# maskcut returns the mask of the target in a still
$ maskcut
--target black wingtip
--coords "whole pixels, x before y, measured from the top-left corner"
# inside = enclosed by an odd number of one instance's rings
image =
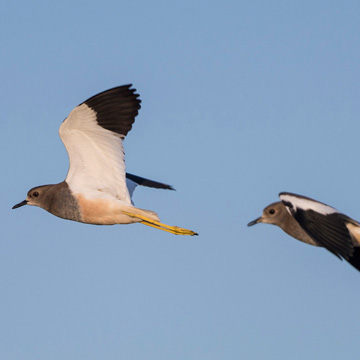
[[[360,271],[360,247],[356,247],[355,246],[353,255],[347,261],[354,267],[359,271]]]
[[[126,177],[139,185],[153,188],[162,189],[171,190],[175,191],[175,189],[170,185],[147,179],[130,173],[126,173]]]
[[[97,123],[102,127],[125,137],[129,131],[130,131],[141,106],[141,101],[135,88],[131,88],[133,84],[129,84],[115,87],[97,94],[91,97],[82,103],[87,105],[90,108],[95,111]]]

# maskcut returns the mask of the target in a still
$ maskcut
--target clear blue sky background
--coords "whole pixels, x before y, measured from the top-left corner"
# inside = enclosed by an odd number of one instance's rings
[[[360,273],[328,252],[297,242],[275,227],[261,224],[249,229],[245,224],[259,216],[266,205],[277,200],[279,191],[295,192],[327,203],[360,220],[359,160],[360,102],[360,3],[356,1],[142,1],[65,1],[15,1],[2,4],[0,28],[1,48],[1,162],[2,174],[0,262],[0,358],[9,360],[142,359],[352,359],[358,355],[360,322]],[[132,82],[142,98],[142,109],[125,142],[128,171],[174,185],[176,192],[138,188],[133,199],[137,206],[157,211],[163,222],[196,230],[200,237],[176,236],[141,225],[100,227],[61,220],[34,206],[11,210],[33,186],[63,181],[68,170],[68,158],[57,132],[62,121],[76,105],[102,90]]]

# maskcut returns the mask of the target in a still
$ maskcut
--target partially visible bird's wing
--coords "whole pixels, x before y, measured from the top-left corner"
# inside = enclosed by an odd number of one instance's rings
[[[346,225],[346,221],[343,215],[335,209],[327,205],[306,197],[289,193],[280,193],[279,197],[289,212],[309,236],[316,241],[319,245],[324,247],[338,257],[348,260],[351,258],[354,252],[354,247],[350,232]]]
[[[352,256],[347,260],[350,264],[360,271],[360,247],[354,247],[354,251]]]
[[[127,185],[130,195],[131,198],[135,189],[138,185],[148,187],[160,189],[175,190],[172,186],[164,183],[162,183],[144,178],[130,173],[126,173],[126,181]]]
[[[357,221],[343,214],[344,221],[346,222],[346,225],[349,231],[352,236],[353,242],[355,247],[360,247],[360,223]]]
[[[74,193],[84,193],[95,192],[113,196],[127,203],[131,203],[130,196],[126,185],[124,152],[122,141],[131,129],[140,108],[140,102],[139,95],[135,93],[136,89],[131,89],[131,85],[125,85],[105,91],[90,98],[72,110],[60,127],[59,134],[68,152],[70,163],[69,171],[65,180]]]

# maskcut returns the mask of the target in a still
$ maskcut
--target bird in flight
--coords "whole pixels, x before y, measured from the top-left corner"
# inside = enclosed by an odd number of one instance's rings
[[[126,173],[123,140],[131,129],[140,108],[141,100],[132,85],[123,85],[100,93],[90,98],[73,109],[60,127],[59,134],[67,150],[70,164],[66,179],[58,184],[38,186],[29,190],[26,199],[13,207],[13,209],[26,205],[32,205],[40,207],[54,215],[66,219],[86,223],[100,225],[105,225],[139,223],[178,235],[197,235],[196,232],[175,226],[171,226],[161,223],[156,212],[135,207],[132,201],[131,197],[136,185],[141,185],[159,188],[172,188],[168,185]]]
[[[272,203],[263,210],[262,216],[249,223],[248,226],[252,226],[259,223],[266,223],[275,225],[279,227],[288,234],[293,237],[308,244],[325,248],[340,259],[344,259],[360,271],[360,223],[341,213],[334,208],[325,204],[307,197],[290,193],[283,192],[279,194],[281,202]]]

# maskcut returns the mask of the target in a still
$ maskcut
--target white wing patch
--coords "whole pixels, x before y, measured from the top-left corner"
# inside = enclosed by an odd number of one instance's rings
[[[122,141],[119,135],[103,128],[99,126],[96,120],[96,112],[83,103],[72,110],[60,127],[59,134],[67,150],[69,157],[70,165],[66,180],[69,186],[74,193],[94,197],[114,197],[122,201],[127,204],[131,204],[129,192],[126,185],[125,176],[126,172],[123,146]]]
[[[312,210],[321,214],[326,215],[332,214],[335,213],[339,213],[339,211],[332,207],[309,198],[287,194],[282,194],[278,197],[284,202],[288,202],[292,204],[293,208],[295,211],[299,208],[305,211],[308,210]],[[285,205],[290,214],[291,214],[290,209]]]

